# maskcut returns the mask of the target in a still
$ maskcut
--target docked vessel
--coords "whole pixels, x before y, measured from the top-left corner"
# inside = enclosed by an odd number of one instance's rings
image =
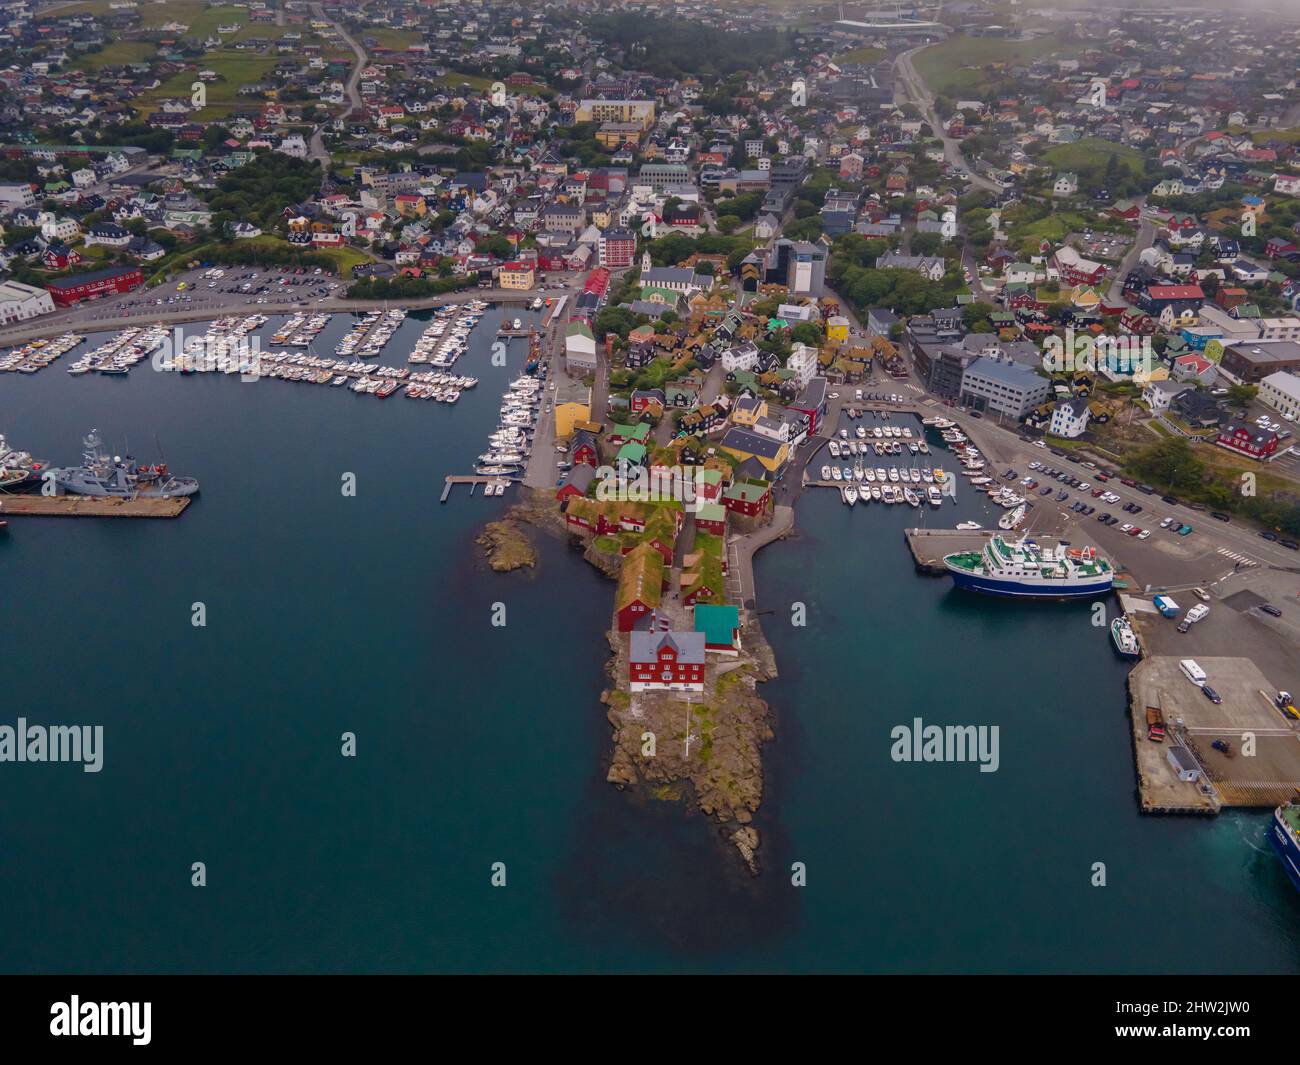
[[[1271,827],[1270,840],[1294,888],[1300,892],[1300,803],[1293,801],[1276,809]]]
[[[1141,656],[1140,647],[1135,632],[1126,616],[1120,615],[1113,620],[1110,626],[1110,636],[1116,652],[1124,657],[1136,658]]]
[[[40,479],[44,464],[33,459],[30,453],[17,451],[9,447],[4,436],[0,433],[0,492],[14,491],[34,483]]]
[[[83,440],[82,466],[76,467],[52,468],[46,474],[53,479],[57,492],[98,497],[165,498],[195,495],[200,488],[195,478],[172,476],[166,464],[150,466],[137,466],[131,456],[109,456],[103,449],[102,440],[93,429]]]
[[[1087,598],[1111,592],[1114,573],[1113,567],[1092,548],[1046,547],[1026,538],[1010,541],[994,534],[981,552],[962,552],[946,555],[943,560],[957,587],[982,593],[1020,598],[1069,599]]]
[[[1001,529],[1008,531],[1016,529],[1025,519],[1026,509],[1023,503],[1018,505],[1012,510],[1003,515],[999,520],[998,524]]]

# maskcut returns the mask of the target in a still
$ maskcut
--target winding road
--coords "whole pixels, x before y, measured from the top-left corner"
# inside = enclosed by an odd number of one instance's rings
[[[346,30],[341,23],[328,17],[320,4],[312,4],[312,11],[315,18],[329,23],[354,53],[356,61],[345,85],[345,91],[348,101],[346,108],[339,117],[346,120],[354,111],[361,110],[363,106],[358,88],[361,74],[368,61],[368,55],[364,49]],[[327,169],[330,163],[330,155],[324,144],[320,125],[314,128],[310,142],[309,153],[312,158],[320,162],[323,168]]]
[[[903,90],[906,101],[915,104],[932,127],[935,136],[942,140],[946,160],[949,164],[966,172],[972,185],[995,193],[1002,191],[999,185],[975,172],[964,157],[958,141],[947,136],[934,109],[934,96],[927,87],[914,66],[911,58],[923,48],[918,48],[899,54],[896,64],[899,85]]]

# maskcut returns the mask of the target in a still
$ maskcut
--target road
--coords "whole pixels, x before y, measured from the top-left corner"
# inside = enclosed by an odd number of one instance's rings
[[[342,39],[352,50],[356,58],[356,62],[345,84],[345,91],[348,102],[344,110],[339,117],[346,120],[354,111],[361,110],[363,106],[358,87],[361,74],[368,61],[368,55],[359,43],[350,36],[342,24],[328,17],[320,4],[312,4],[312,11],[315,18],[329,22]],[[324,169],[328,169],[330,162],[330,156],[324,144],[320,125],[314,128],[310,141],[309,150],[310,157],[319,161]]]
[[[1154,225],[1143,213],[1140,217],[1139,229],[1131,248],[1117,268],[1105,301],[1113,307],[1125,302],[1122,292],[1124,279],[1136,265],[1142,251],[1152,245],[1155,237],[1156,229]],[[1143,202],[1140,209],[1145,211],[1145,202]]]
[[[312,4],[313,15],[319,20],[328,21],[353,52],[356,58],[356,64],[350,74],[345,86],[345,91],[349,102],[341,117],[346,118],[355,110],[363,109],[358,87],[361,74],[368,61],[367,53],[357,41],[351,37],[342,24],[328,17],[324,12],[321,4]]]
[[[193,301],[181,304],[156,304],[157,293],[174,293],[173,283],[149,290],[147,298],[140,290],[109,300],[93,301],[0,330],[0,346],[14,346],[37,338],[57,336],[65,332],[99,332],[158,322],[169,323],[206,322],[225,315],[262,313],[287,315],[296,311],[353,312],[385,308],[395,301],[351,299],[342,295],[322,298],[292,290],[281,292],[277,289],[263,305],[245,293],[207,290],[196,280],[202,271],[185,272],[177,279],[190,282]],[[538,295],[549,296],[554,293],[540,290],[527,291],[474,288],[400,302],[404,309],[415,310],[479,299],[495,302],[529,302]],[[257,271],[260,280],[279,276],[275,271]],[[313,286],[335,280],[324,275],[312,279]],[[246,272],[236,267],[232,272]]]
[[[947,136],[937,114],[934,110],[934,96],[925,85],[912,61],[912,56],[923,49],[917,48],[899,55],[895,65],[899,76],[898,84],[904,89],[906,98],[917,106],[931,125],[935,136],[942,140],[946,160],[950,165],[966,172],[972,185],[995,193],[1002,191],[1000,186],[975,172],[964,157],[959,142]]]

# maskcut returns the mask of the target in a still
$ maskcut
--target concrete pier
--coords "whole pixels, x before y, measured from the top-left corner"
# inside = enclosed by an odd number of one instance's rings
[[[904,535],[918,572],[940,576],[947,572],[942,560],[944,555],[959,552],[982,551],[987,541],[997,530],[970,530],[913,528],[904,530]]]
[[[25,516],[119,517],[124,518],[176,518],[190,505],[191,497],[160,498],[156,497],[141,498],[95,497],[76,495],[45,496],[40,494],[20,494],[0,497],[0,514],[6,517]]]

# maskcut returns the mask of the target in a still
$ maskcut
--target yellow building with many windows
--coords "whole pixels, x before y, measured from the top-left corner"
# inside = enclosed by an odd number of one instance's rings
[[[501,289],[524,290],[532,289],[535,283],[535,273],[534,266],[530,263],[512,262],[501,265],[498,274],[498,284]]]

